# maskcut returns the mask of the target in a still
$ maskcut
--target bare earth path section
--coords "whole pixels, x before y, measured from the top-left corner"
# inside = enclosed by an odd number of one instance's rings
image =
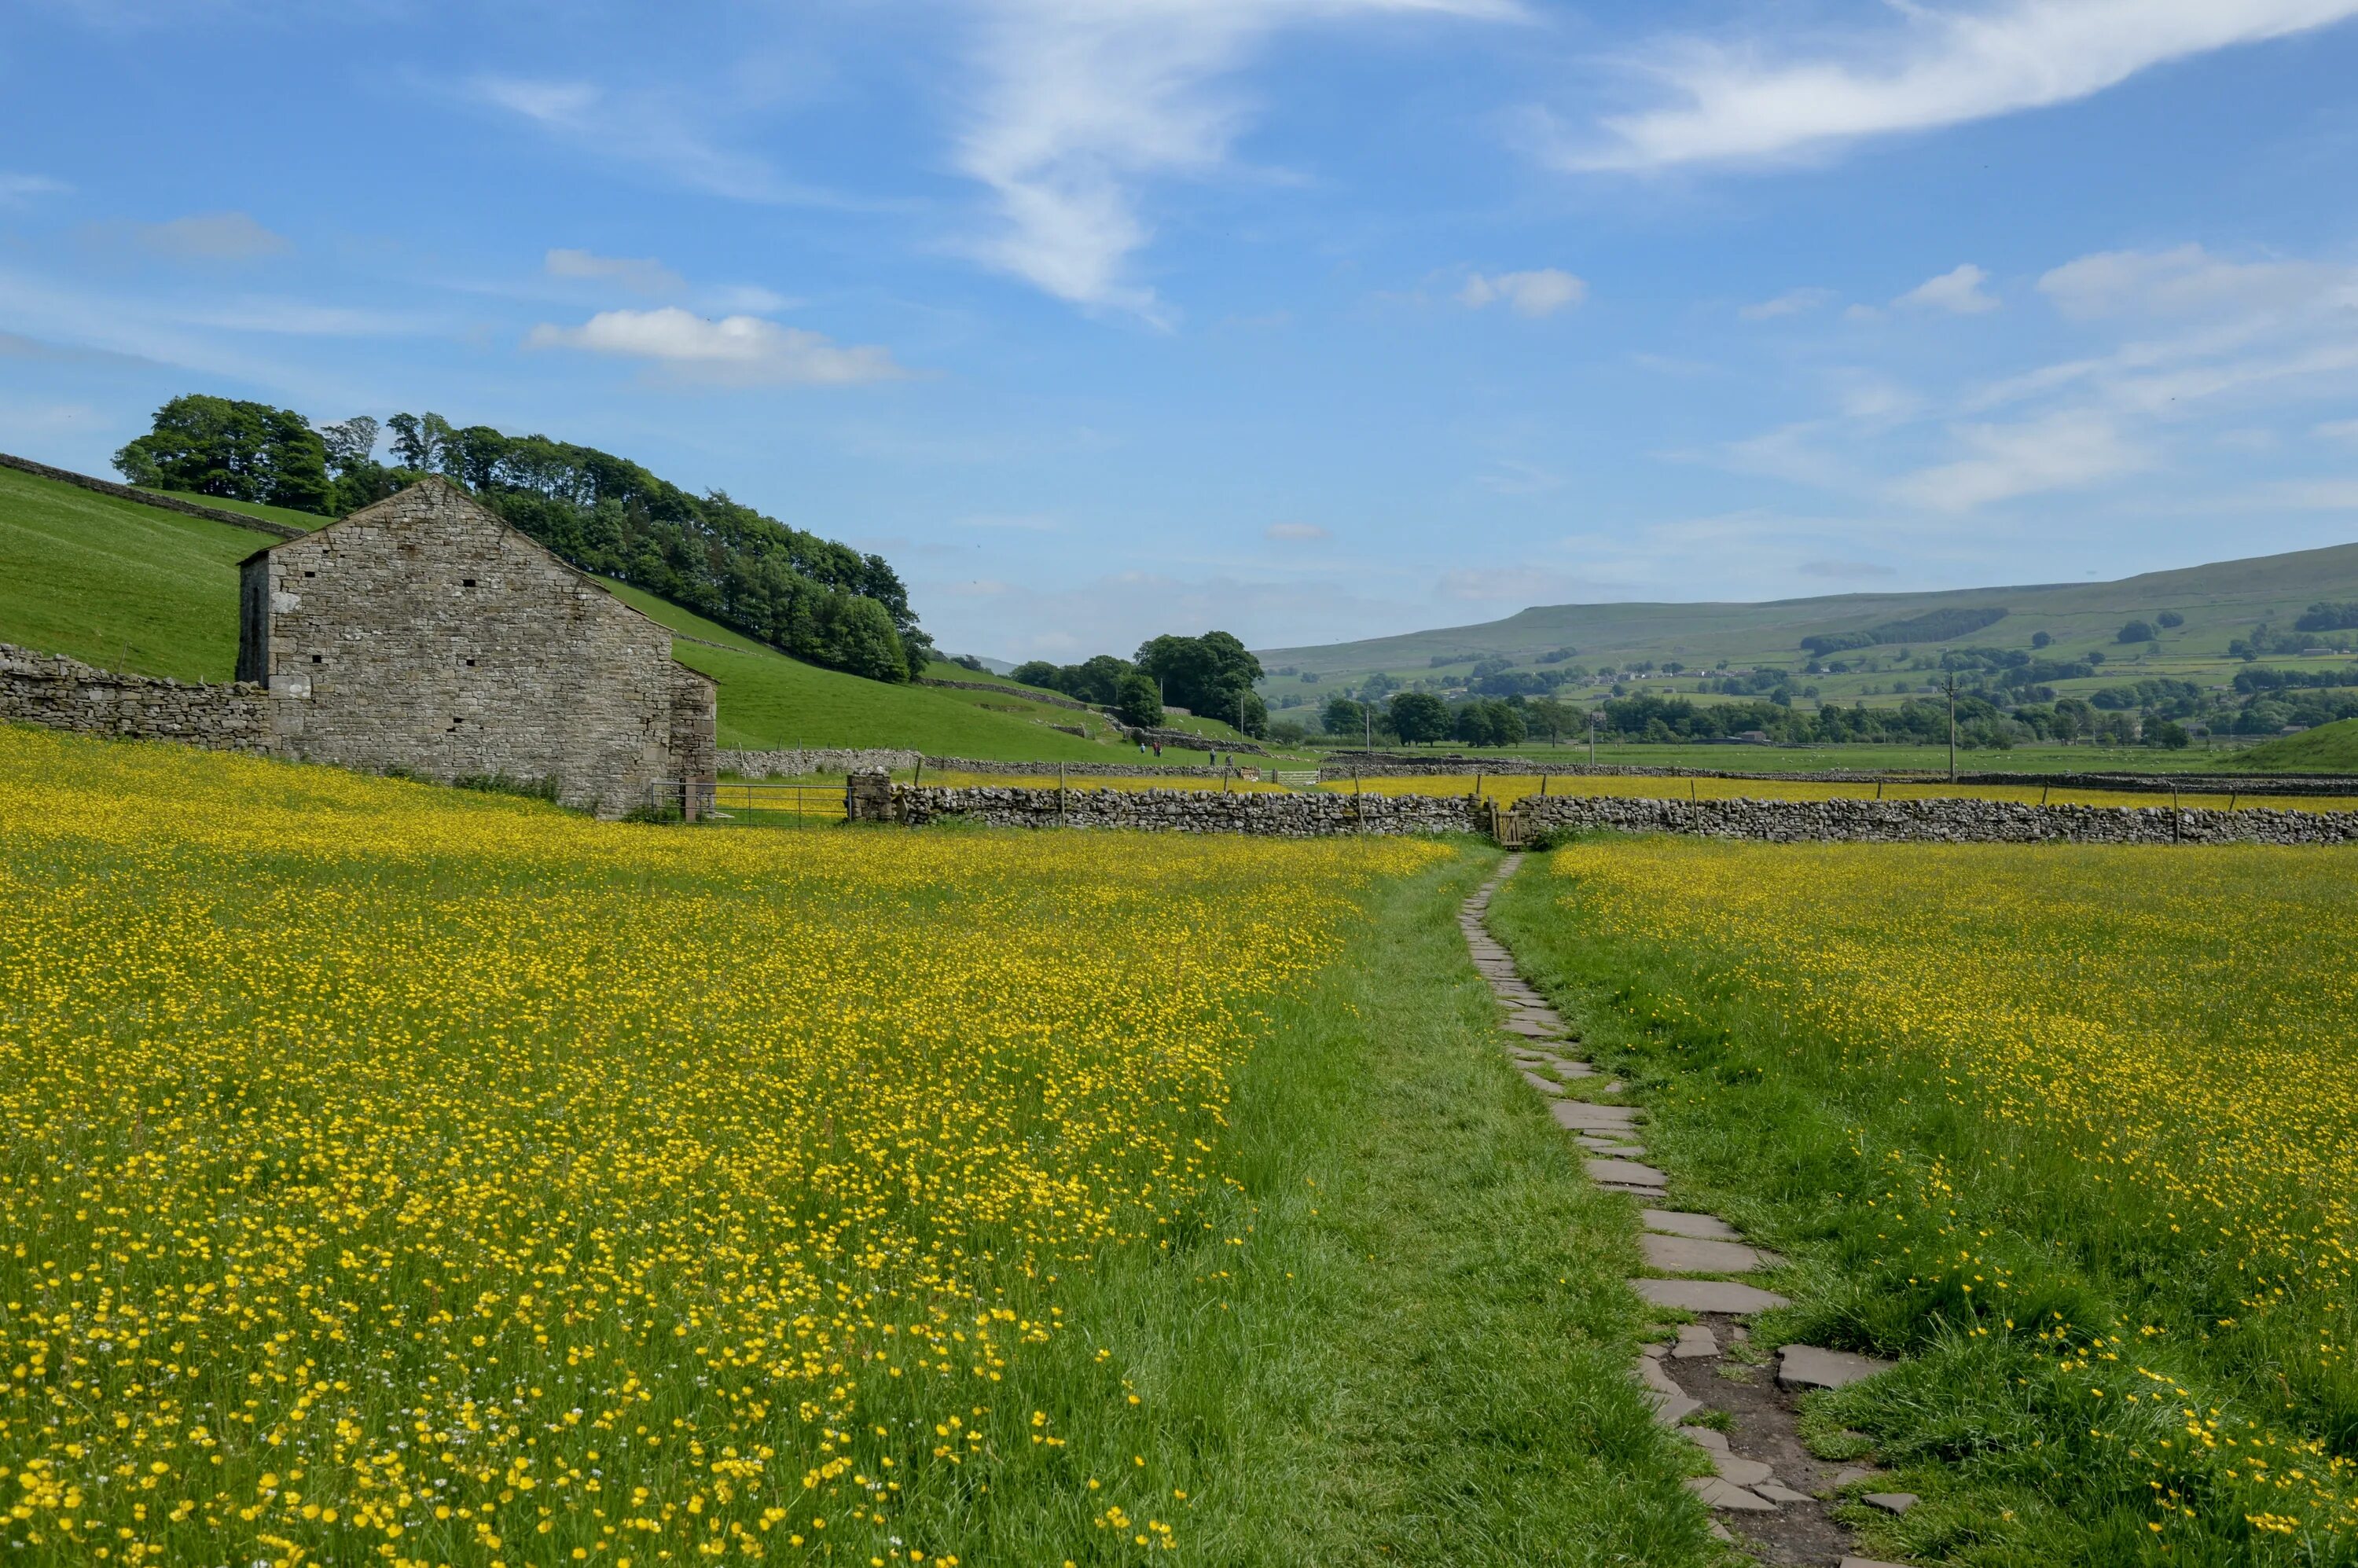
[[[1595,1184],[1635,1198],[1648,1276],[1629,1281],[1631,1291],[1659,1309],[1691,1319],[1676,1324],[1676,1340],[1646,1346],[1633,1375],[1647,1387],[1659,1420],[1695,1444],[1714,1471],[1688,1484],[1720,1518],[1714,1531],[1768,1564],[1892,1568],[1850,1553],[1850,1535],[1828,1512],[1831,1500],[1872,1487],[1875,1473],[1821,1461],[1801,1442],[1795,1401],[1812,1389],[1841,1386],[1883,1370],[1887,1363],[1805,1346],[1785,1346],[1773,1359],[1752,1350],[1747,1318],[1788,1300],[1741,1277],[1782,1265],[1777,1255],[1747,1245],[1735,1228],[1715,1216],[1670,1207],[1668,1173],[1647,1162],[1642,1108],[1620,1102],[1624,1085],[1600,1076],[1570,1027],[1519,974],[1509,951],[1488,932],[1486,916],[1492,892],[1518,871],[1524,857],[1516,853],[1462,906],[1460,921],[1475,962],[1505,1011],[1499,1043],[1533,1091],[1548,1098],[1555,1119],[1588,1152],[1585,1172]],[[1868,1503],[1904,1512],[1913,1497],[1866,1490]]]

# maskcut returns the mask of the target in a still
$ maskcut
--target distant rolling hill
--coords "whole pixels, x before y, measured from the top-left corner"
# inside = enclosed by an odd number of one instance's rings
[[[1947,646],[2029,648],[2034,633],[2049,633],[2056,657],[2093,649],[2118,654],[2115,634],[2126,622],[2175,611],[2185,622],[2162,633],[2161,647],[2173,660],[2223,658],[2228,643],[2263,620],[2286,630],[2312,601],[2358,600],[2358,544],[2154,572],[2104,583],[2030,585],[1919,593],[1853,594],[1750,603],[1616,603],[1534,607],[1501,621],[1336,644],[1273,648],[1258,654],[1264,666],[1348,681],[1379,671],[1405,678],[1465,671],[1481,658],[1507,658],[1527,666],[1552,650],[1569,647],[1584,664],[1679,661],[1692,667],[1772,664],[1799,668],[1809,658],[1804,638],[1837,639],[1896,627],[1875,651],[1888,653]]]

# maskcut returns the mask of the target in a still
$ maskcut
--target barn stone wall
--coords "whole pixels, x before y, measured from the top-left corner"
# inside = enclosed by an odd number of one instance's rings
[[[671,656],[670,633],[492,515],[454,486],[431,479],[319,532],[270,548],[245,562],[244,602],[267,604],[266,627],[257,640],[248,615],[239,667],[267,683],[287,754],[362,769],[397,767],[440,781],[491,775],[556,782],[558,799],[610,816],[646,802],[653,784],[682,776],[674,735],[709,759],[711,740],[683,714],[709,682],[685,680]]]

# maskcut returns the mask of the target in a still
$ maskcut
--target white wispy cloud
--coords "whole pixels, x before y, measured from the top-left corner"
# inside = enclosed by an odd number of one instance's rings
[[[0,204],[10,204],[38,195],[63,193],[72,189],[67,184],[43,176],[0,171]]]
[[[1629,63],[1660,91],[1658,105],[1603,119],[1604,144],[1560,149],[1561,161],[1581,168],[1650,170],[1693,164],[1736,163],[1789,157],[1868,137],[1932,129],[2079,100],[2166,61],[2309,30],[2358,15],[2358,0],[2001,0],[1996,4],[1894,5],[1888,25],[1801,33],[1797,44],[1758,37],[1675,35],[1658,39]]]
[[[607,257],[585,250],[555,248],[546,251],[544,266],[547,276],[555,278],[613,283],[638,293],[661,297],[685,292],[687,279],[657,259]]]
[[[1505,302],[1518,314],[1535,318],[1548,316],[1562,308],[1577,306],[1585,299],[1588,287],[1583,279],[1561,269],[1548,268],[1489,276],[1472,274],[1457,297],[1469,308],[1482,308],[1494,302]]]
[[[2073,409],[2018,423],[1962,425],[1951,433],[1970,455],[1909,473],[1891,485],[1894,499],[1938,511],[1956,513],[2028,494],[2083,487],[2151,467],[2153,457],[2121,431],[2115,421],[2097,410]]]
[[[1318,524],[1295,522],[1282,522],[1269,524],[1264,531],[1264,537],[1271,541],[1305,543],[1328,541],[1333,535],[1329,530]]]
[[[1937,308],[1957,314],[1978,314],[1999,308],[2000,301],[1982,287],[1989,276],[1984,269],[1972,264],[1962,264],[1949,272],[1931,277],[1892,301],[1897,308]]]
[[[545,79],[489,73],[470,78],[457,90],[463,100],[514,116],[542,134],[612,162],[640,167],[682,187],[739,200],[772,203],[841,204],[834,197],[787,178],[765,158],[728,146],[715,137],[713,127],[729,118],[732,106],[655,88],[613,91],[590,81]]]
[[[1799,287],[1768,299],[1738,308],[1737,316],[1747,320],[1761,320],[1802,315],[1816,309],[1834,298],[1833,291],[1820,287]]]
[[[194,214],[163,222],[136,225],[132,232],[144,249],[176,261],[243,262],[284,254],[292,249],[291,243],[243,211],[230,211]]]
[[[2322,439],[2358,445],[2358,418],[2319,423],[2312,427],[2311,434]]]
[[[852,384],[903,378],[908,373],[882,346],[840,346],[822,334],[742,314],[712,320],[676,306],[645,310],[621,309],[600,312],[579,326],[538,325],[526,336],[526,347],[570,349],[652,362],[679,379],[732,384]]]
[[[1496,19],[1520,15],[1513,0],[990,0],[974,40],[973,64],[981,81],[975,111],[955,150],[957,168],[990,189],[996,212],[992,229],[968,247],[983,262],[1075,304],[1169,319],[1152,289],[1131,276],[1130,264],[1152,236],[1152,225],[1140,211],[1139,186],[1158,178],[1201,177],[1219,169],[1250,116],[1244,99],[1223,87],[1271,32],[1284,26],[1412,14]]]

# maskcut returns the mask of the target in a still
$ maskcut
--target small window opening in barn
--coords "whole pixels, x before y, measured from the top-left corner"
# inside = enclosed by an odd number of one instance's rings
[[[303,573],[304,578],[315,578],[317,574],[315,570],[307,569]]]
[[[472,658],[469,658],[465,661],[468,667],[474,667],[476,664],[476,660]]]
[[[462,587],[471,588],[477,586],[477,579],[471,578],[462,579]]]
[[[310,657],[310,662],[316,665],[323,663],[323,656],[314,653]]]

